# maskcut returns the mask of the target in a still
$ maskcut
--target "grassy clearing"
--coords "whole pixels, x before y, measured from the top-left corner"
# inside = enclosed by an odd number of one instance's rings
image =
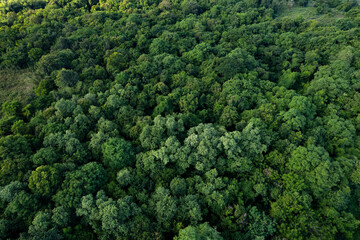
[[[35,76],[32,71],[28,69],[20,70],[12,70],[9,69],[5,70],[0,70],[0,104],[6,101],[17,100],[25,104],[26,104],[29,99],[33,94]]]
[[[317,18],[316,9],[315,7],[295,7],[291,8],[282,12],[278,17],[282,18],[283,17],[287,17],[291,18],[302,17],[306,19],[313,19]]]
[[[344,12],[340,11],[336,9],[331,9],[330,11],[323,14],[318,14],[316,8],[314,7],[293,7],[288,9],[281,12],[278,16],[278,18],[289,18],[294,19],[300,17],[301,17],[306,20],[314,20],[321,24],[326,25],[331,25],[335,24],[336,20],[344,17]]]

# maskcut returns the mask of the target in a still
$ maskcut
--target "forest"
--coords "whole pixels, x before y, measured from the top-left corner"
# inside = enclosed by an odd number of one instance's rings
[[[360,1],[351,0],[26,0],[1,0],[0,8],[0,239],[7,240],[215,240],[360,239]]]

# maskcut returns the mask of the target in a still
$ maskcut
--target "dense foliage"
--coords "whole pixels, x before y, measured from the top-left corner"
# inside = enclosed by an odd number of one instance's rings
[[[26,104],[16,100],[3,102],[0,123],[0,239],[71,239],[174,239],[178,240],[237,239],[360,239],[360,7],[352,0],[291,1],[253,0],[38,0],[11,0],[1,3],[0,48],[0,69],[29,69],[36,73],[36,89]],[[294,10],[313,11],[310,18]]]

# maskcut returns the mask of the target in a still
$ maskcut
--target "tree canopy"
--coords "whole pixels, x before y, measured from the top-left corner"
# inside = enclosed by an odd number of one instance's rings
[[[0,2],[0,239],[68,240],[153,239],[163,240],[254,239],[360,239],[360,37],[360,6],[356,0],[284,0],[280,1],[234,0],[207,1],[203,0],[9,0]],[[22,88],[32,94],[23,94]]]

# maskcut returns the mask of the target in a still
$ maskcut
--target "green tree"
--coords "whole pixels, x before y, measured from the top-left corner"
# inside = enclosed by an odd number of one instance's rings
[[[79,206],[81,202],[81,197],[91,193],[97,192],[106,181],[106,176],[104,168],[98,163],[94,162],[90,162],[82,166],[76,171],[67,172],[65,175],[65,179],[61,186],[61,190],[56,193],[53,197],[53,199],[58,206],[63,206],[66,208],[71,208]]]
[[[186,192],[186,183],[185,179],[181,178],[174,178],[170,183],[170,188],[173,195],[184,195]]]
[[[17,224],[18,231],[28,224],[29,226],[37,210],[40,206],[39,202],[35,196],[28,193],[23,190],[22,190],[11,200],[5,209],[4,214],[5,217],[14,221],[14,224]]]
[[[2,113],[8,116],[21,116],[22,111],[21,113],[22,106],[20,102],[13,100],[15,101],[9,102],[4,102],[2,105]]]
[[[82,198],[81,205],[77,210],[77,215],[83,217],[91,226],[98,235],[105,239],[116,238],[125,238],[130,236],[136,230],[133,224],[134,218],[141,213],[141,209],[134,203],[132,198],[128,196],[117,200],[117,201],[107,197],[106,196],[103,191],[99,191],[96,196],[96,200],[92,195],[87,195]]]
[[[33,162],[35,166],[47,165],[51,165],[58,161],[60,157],[59,153],[57,153],[55,149],[51,147],[45,147],[47,148],[42,148],[38,150],[35,154],[31,156],[32,162]]]
[[[207,223],[204,223],[194,227],[193,226],[189,226],[179,231],[179,235],[174,238],[174,239],[179,240],[188,240],[192,239],[197,240],[201,240],[210,239],[219,240],[223,239],[218,231]]]
[[[0,167],[1,167],[0,172],[1,177],[0,180],[1,183],[4,184],[10,183],[11,181],[20,180],[25,175],[27,171],[31,169],[31,165],[30,156],[32,152],[31,147],[29,143],[26,138],[20,135],[11,135],[4,137],[0,138],[0,160],[1,158]]]
[[[37,63],[37,70],[40,74],[45,75],[49,75],[54,71],[63,68],[71,69],[71,62],[74,57],[74,53],[69,49],[65,49],[67,50],[62,50],[57,52],[53,52],[46,55],[43,55]]]
[[[74,71],[73,70],[61,69],[56,76],[55,83],[59,88],[70,87],[74,87],[79,80],[78,74]]]
[[[158,55],[164,53],[168,53],[170,50],[170,45],[164,40],[160,38],[155,38],[151,43],[149,47],[149,50],[150,54],[155,55],[153,56]]]
[[[159,223],[167,229],[168,229],[177,211],[177,203],[175,199],[170,195],[170,191],[167,189],[163,187],[158,187],[154,193],[152,197],[153,199],[153,203],[155,210],[156,214],[156,218]]]
[[[227,80],[233,77],[237,74],[240,73],[244,73],[251,70],[259,65],[258,64],[258,63],[253,56],[252,56],[247,52],[246,51],[239,48],[236,48],[226,55],[226,57],[220,59],[219,62],[216,67],[215,70],[219,75],[219,76],[225,78],[223,79]]]
[[[134,163],[135,159],[135,154],[132,146],[131,143],[121,138],[110,138],[109,140],[104,143],[102,147],[103,159],[104,165],[114,170],[119,170],[128,166],[130,166]]]
[[[53,209],[52,210],[52,215],[51,220],[52,218],[53,223],[61,227],[65,227],[69,225],[71,217],[70,212],[63,207],[64,206],[60,206]]]
[[[330,191],[332,187],[337,186],[341,178],[342,174],[341,170],[336,162],[332,162],[327,151],[324,148],[311,145],[307,147],[299,147],[294,150],[291,154],[287,167],[292,171],[304,177],[306,183],[309,187],[316,198],[321,198],[326,193]]]
[[[19,193],[20,195],[20,191],[24,189],[25,186],[26,185],[18,181],[13,181],[7,185],[0,188],[0,199],[4,202],[11,202]]]
[[[59,185],[61,181],[60,174],[56,168],[49,166],[41,166],[32,171],[32,172],[29,178],[29,187],[32,192],[43,197],[51,197],[54,192],[56,192],[56,189]]]
[[[275,225],[271,218],[265,215],[264,212],[260,212],[256,207],[252,207],[249,212],[249,220],[248,233],[249,239],[264,239],[269,236],[272,236],[276,231]]]
[[[122,71],[127,68],[128,57],[125,50],[123,49],[119,50],[121,51],[116,51],[109,55],[106,59],[106,69],[109,73],[114,74],[118,73]]]
[[[66,100],[62,98],[55,104],[55,108],[60,116],[65,117],[71,116],[76,106],[76,105],[73,101],[69,100]]]

